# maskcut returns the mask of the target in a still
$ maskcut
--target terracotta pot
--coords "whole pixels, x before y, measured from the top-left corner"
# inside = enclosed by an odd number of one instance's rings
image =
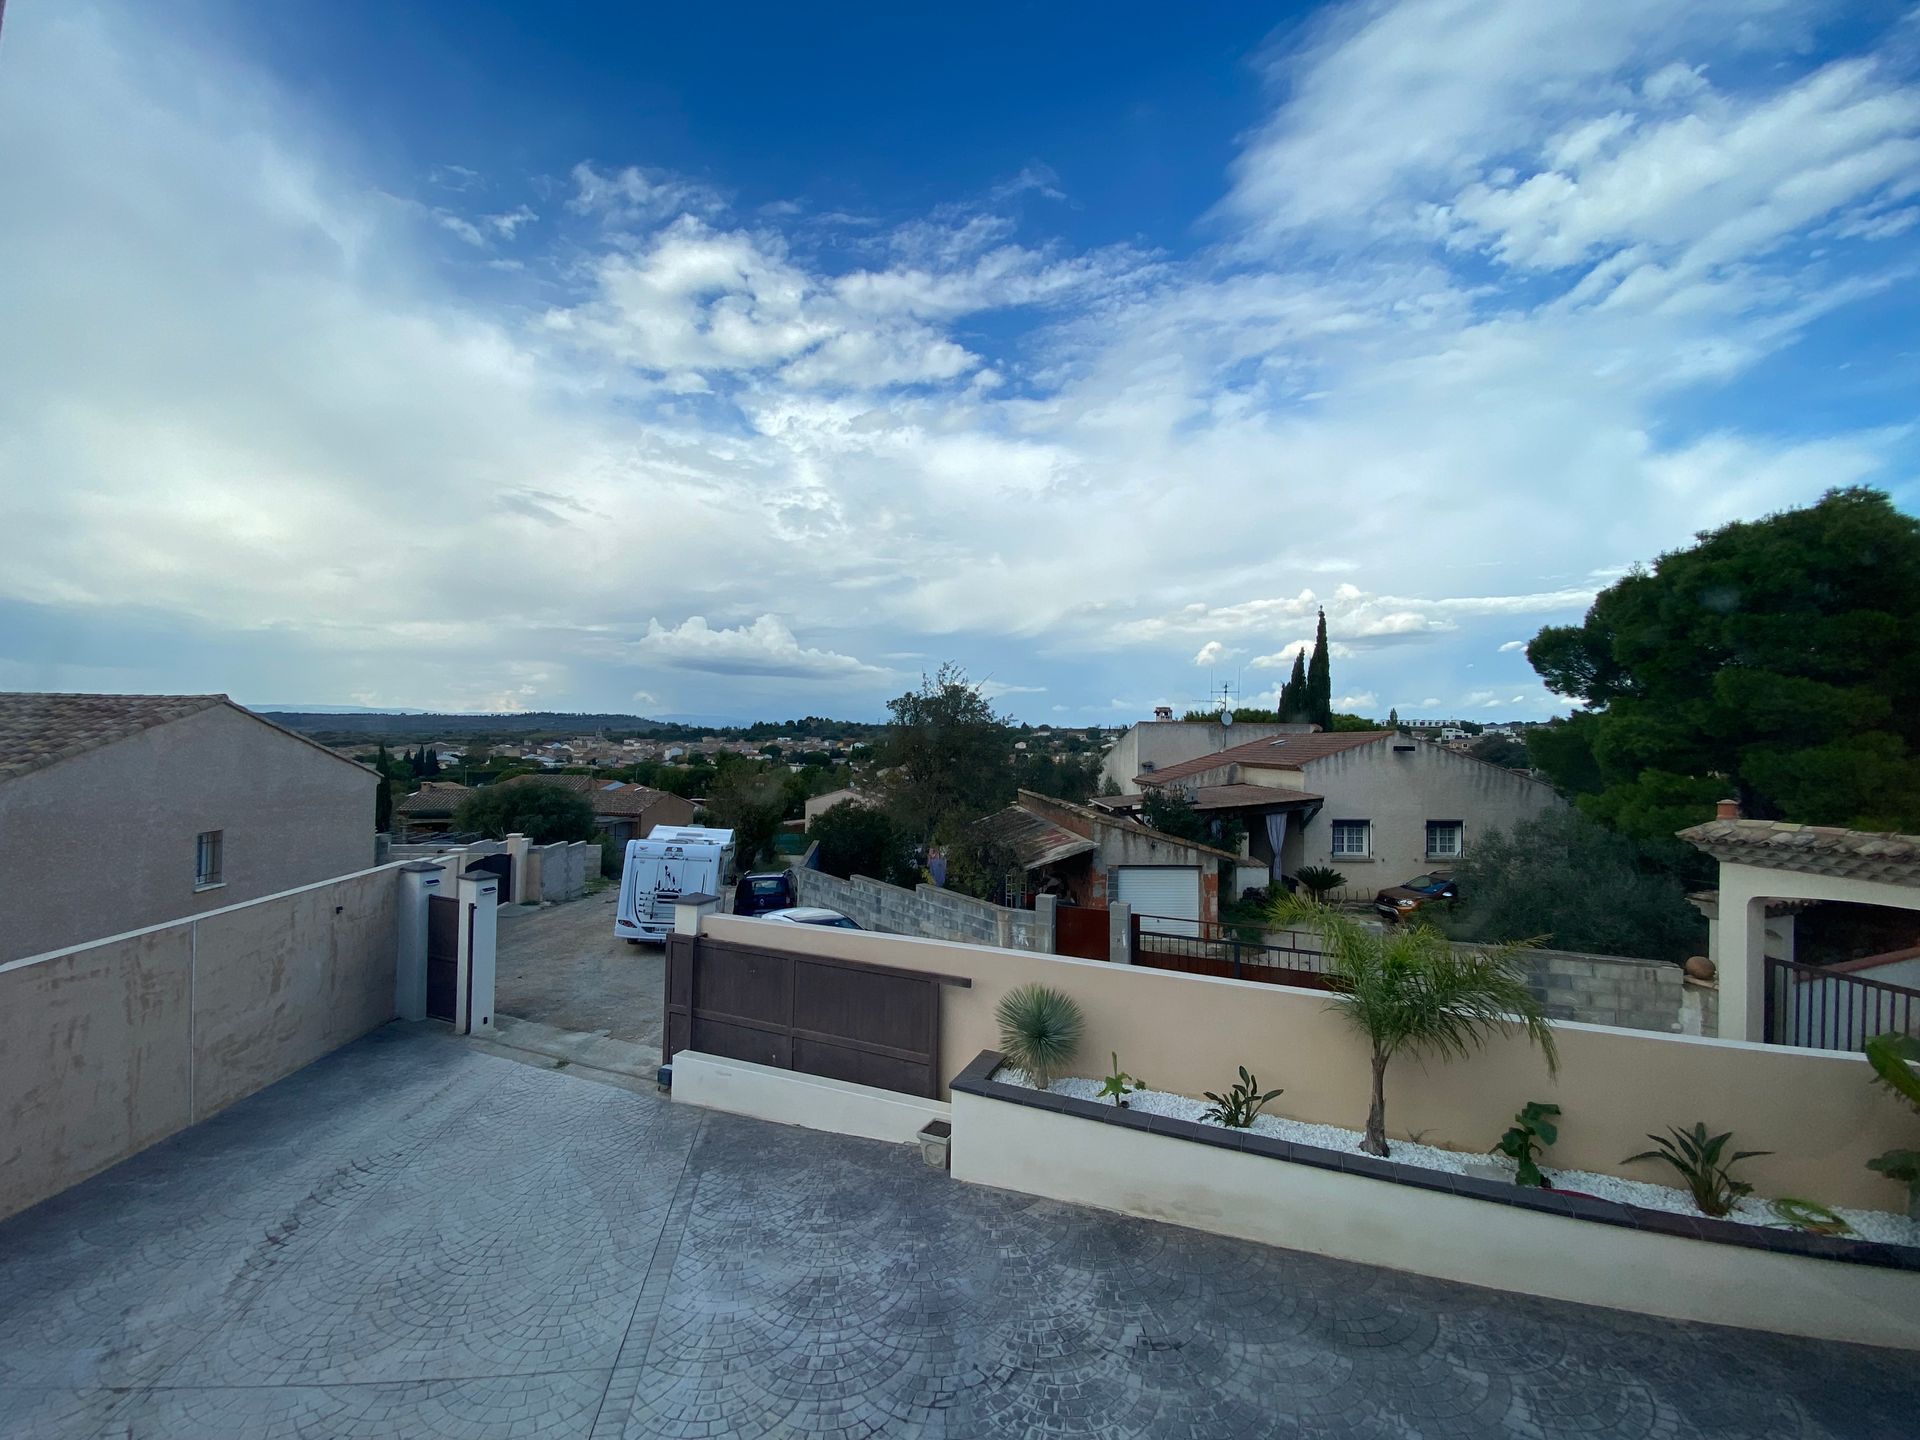
[[[1715,978],[1717,968],[1707,956],[1695,955],[1686,960],[1683,967],[1685,974],[1697,980],[1708,981]]]

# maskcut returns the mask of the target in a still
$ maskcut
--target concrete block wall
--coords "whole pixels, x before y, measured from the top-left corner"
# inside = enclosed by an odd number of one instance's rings
[[[1526,955],[1530,985],[1549,1018],[1667,1033],[1689,1033],[1684,997],[1688,990],[1678,965],[1636,959],[1539,949]]]
[[[600,862],[600,847],[594,842],[557,842],[546,846],[532,847],[529,852],[530,870],[527,898],[555,902],[572,899],[584,894],[587,878],[597,873]]]
[[[1036,912],[1002,907],[924,883],[912,891],[859,875],[845,880],[818,870],[795,868],[799,903],[837,909],[868,930],[1047,953],[1053,953],[1052,926]]]

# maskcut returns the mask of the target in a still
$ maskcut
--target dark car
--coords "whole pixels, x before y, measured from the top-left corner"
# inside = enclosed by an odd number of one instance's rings
[[[1459,897],[1458,886],[1450,877],[1434,873],[1426,873],[1416,876],[1400,885],[1383,889],[1376,894],[1374,905],[1375,911],[1390,921],[1403,920],[1426,906],[1455,903]]]
[[[737,881],[734,899],[734,914],[744,916],[753,916],[798,905],[797,887],[792,871],[783,869],[775,872],[758,872],[745,874]]]

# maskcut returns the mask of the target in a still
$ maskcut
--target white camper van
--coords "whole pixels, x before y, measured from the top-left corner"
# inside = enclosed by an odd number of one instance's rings
[[[615,935],[633,942],[663,941],[672,928],[674,905],[682,894],[723,895],[730,879],[734,850],[733,830],[686,826],[656,826],[646,838],[628,842],[616,915]]]

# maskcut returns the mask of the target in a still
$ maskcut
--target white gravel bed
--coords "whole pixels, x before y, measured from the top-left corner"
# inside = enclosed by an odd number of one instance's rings
[[[1543,1170],[1553,1188],[1583,1193],[1621,1204],[1691,1215],[1700,1214],[1687,1190],[1657,1183],[1552,1166],[1550,1149]],[[1345,1153],[1361,1154],[1362,1133],[1339,1127],[1292,1120],[1262,1110],[1250,1132],[1289,1142]],[[1515,1163],[1501,1155],[1454,1151],[1389,1137],[1390,1160],[1454,1174],[1472,1174],[1490,1162],[1511,1175]],[[1900,1215],[1880,1211],[1833,1207],[1858,1238],[1883,1243],[1920,1247],[1920,1223]],[[1129,1109],[1207,1125],[1208,1101],[1150,1090],[1129,1093]],[[1728,1220],[1764,1228],[1793,1229],[1775,1216],[1764,1197],[1750,1196],[1738,1201]],[[1102,1096],[1099,1080],[1067,1076],[1048,1085],[1049,1093],[1112,1104]],[[991,1078],[1025,1088],[1035,1088],[1024,1071],[1004,1065]],[[1657,1162],[1643,1162],[1652,1170]]]

